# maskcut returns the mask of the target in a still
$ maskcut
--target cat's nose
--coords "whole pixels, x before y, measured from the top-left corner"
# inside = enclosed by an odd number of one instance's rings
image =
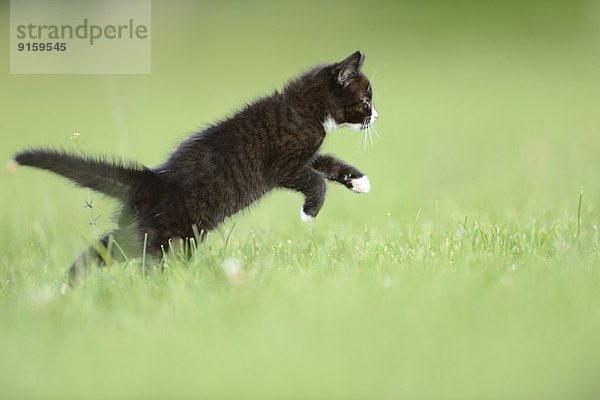
[[[379,116],[379,115],[374,106],[373,104],[372,109],[372,116],[373,120],[377,120]]]

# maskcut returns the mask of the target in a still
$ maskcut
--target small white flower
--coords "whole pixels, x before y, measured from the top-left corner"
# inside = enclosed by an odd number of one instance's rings
[[[227,278],[229,282],[233,285],[241,285],[244,281],[245,275],[240,262],[235,258],[227,258],[224,262],[224,271]]]
[[[12,160],[10,160],[5,167],[5,172],[9,175],[11,175],[15,173],[18,167],[18,163],[16,161]]]
[[[38,310],[43,308],[53,300],[55,296],[55,294],[51,286],[46,285],[41,287],[34,289],[30,292],[30,302],[33,307]]]
[[[384,288],[390,288],[393,284],[393,282],[391,278],[392,277],[386,276],[383,278],[383,282],[382,284]]]

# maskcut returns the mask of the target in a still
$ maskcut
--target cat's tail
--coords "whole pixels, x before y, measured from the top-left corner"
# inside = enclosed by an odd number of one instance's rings
[[[73,154],[63,151],[40,149],[30,149],[16,154],[14,159],[18,164],[48,170],[68,178],[80,186],[90,188],[107,195],[128,202],[138,195],[139,190],[157,180],[156,176],[153,171],[140,165],[118,161],[111,161],[98,157]]]

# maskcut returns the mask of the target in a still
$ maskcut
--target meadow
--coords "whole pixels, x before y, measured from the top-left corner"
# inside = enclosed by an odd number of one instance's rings
[[[89,399],[123,398],[358,399],[587,399],[600,397],[600,156],[600,8],[595,2],[328,2],[203,3],[179,0],[153,2],[151,75],[9,75],[7,40],[0,42],[0,161],[8,163],[15,152],[30,146],[60,147],[98,154],[116,154],[151,166],[159,163],[185,135],[225,115],[248,100],[281,87],[287,79],[313,64],[338,60],[360,48],[366,55],[365,71],[372,79],[379,120],[371,138],[345,129],[331,134],[323,148],[365,170],[372,183],[371,193],[359,196],[331,183],[324,208],[310,225],[299,220],[300,194],[277,190],[212,233],[186,262],[174,254],[167,258],[165,271],[143,272],[140,259],[94,271],[82,285],[62,293],[65,269],[98,233],[110,229],[114,202],[87,190],[75,188],[57,175],[21,168],[0,175],[0,398]],[[8,2],[0,5],[0,35],[8,38]]]

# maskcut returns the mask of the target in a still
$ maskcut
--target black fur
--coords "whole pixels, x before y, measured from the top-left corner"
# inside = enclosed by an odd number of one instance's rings
[[[151,170],[133,163],[125,163],[117,161],[109,161],[88,156],[81,156],[61,151],[56,151],[41,149],[32,149],[20,153],[15,156],[15,161],[21,165],[30,166],[51,171],[68,178],[80,186],[90,188],[123,201],[128,202],[141,187],[148,187],[156,177]]]
[[[370,122],[372,101],[369,80],[359,71],[365,57],[357,51],[341,62],[314,68],[288,83],[282,91],[257,100],[230,118],[192,135],[175,150],[164,164],[151,169],[142,166],[49,150],[28,150],[16,155],[15,160],[20,164],[53,171],[70,179],[80,186],[88,187],[121,200],[123,204],[117,230],[101,239],[100,244],[83,253],[75,262],[70,271],[71,278],[76,279],[92,259],[101,264],[109,258],[119,257],[113,242],[137,254],[141,254],[143,238],[147,233],[147,249],[150,254],[159,254],[172,238],[189,238],[214,229],[227,217],[247,207],[272,189],[280,187],[302,192],[305,197],[303,208],[305,214],[312,217],[317,215],[325,199],[326,179],[338,182],[352,189],[352,180],[364,176],[359,170],[330,155],[323,155],[318,152],[326,134],[323,124],[328,115],[338,124],[351,123],[365,127]]]

